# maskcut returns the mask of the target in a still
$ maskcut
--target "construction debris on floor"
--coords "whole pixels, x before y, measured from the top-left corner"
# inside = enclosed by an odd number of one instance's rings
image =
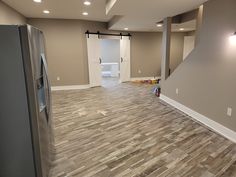
[[[146,80],[138,80],[132,81],[135,83],[148,84],[158,84],[159,83],[161,79],[150,79]]]
[[[161,89],[161,83],[160,85],[161,79],[150,79],[148,80],[136,80],[132,82],[136,83],[145,84],[150,84],[155,85],[153,89],[152,90],[153,93],[158,97],[160,97]]]
[[[161,86],[162,85],[158,84],[153,88],[153,93],[158,97],[160,97],[161,91]]]

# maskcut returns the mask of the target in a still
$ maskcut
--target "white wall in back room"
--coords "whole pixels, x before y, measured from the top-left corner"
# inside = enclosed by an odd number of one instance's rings
[[[102,62],[105,63],[119,63],[120,59],[120,40],[116,39],[102,39],[101,42],[101,54]]]

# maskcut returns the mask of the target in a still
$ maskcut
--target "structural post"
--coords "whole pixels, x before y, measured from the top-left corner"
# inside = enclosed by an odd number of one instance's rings
[[[204,6],[202,5],[201,5],[198,10],[197,17],[196,16],[197,22],[196,28],[195,39],[195,48],[196,46],[199,41],[200,32],[202,25],[203,14],[203,10]]]
[[[170,55],[171,37],[171,24],[172,18],[170,17],[168,17],[164,19],[163,24],[163,29],[162,46],[162,54],[161,71],[161,77],[162,81],[164,81],[168,78],[169,74],[170,64]]]

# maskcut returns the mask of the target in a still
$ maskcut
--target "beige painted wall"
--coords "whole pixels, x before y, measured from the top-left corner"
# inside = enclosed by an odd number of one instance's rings
[[[68,20],[32,19],[28,19],[28,23],[32,25],[37,27],[43,31],[45,36],[47,57],[48,57],[49,75],[53,86],[74,85],[85,85],[89,83],[88,67],[87,54],[87,45],[85,31],[89,30],[90,31],[104,31],[106,28],[106,23],[93,22],[77,20]],[[57,81],[57,77],[60,77],[60,81]]]
[[[195,49],[165,82],[163,82],[162,90],[163,94],[198,112],[223,125],[235,131],[236,131],[236,84],[235,80],[236,72],[236,45],[234,46],[230,43],[229,38],[236,30],[236,20],[235,22],[236,13],[235,9],[236,5],[236,0],[210,0],[204,6],[203,21],[199,35],[199,40]],[[226,116],[227,107],[231,107],[233,111],[232,117]],[[175,94],[175,88],[179,88],[179,96]]]
[[[134,77],[147,77],[160,76],[161,72],[161,61],[162,55],[161,51],[162,47],[162,33],[158,32],[154,33],[147,33],[135,32],[137,33],[132,33],[131,48],[131,76]],[[183,55],[183,51],[184,37],[185,33],[172,33],[171,40],[171,54],[170,65],[171,71],[174,71],[177,66],[182,62]],[[141,73],[138,73],[140,69]]]
[[[83,85],[89,83],[87,53],[87,46],[85,32],[87,30],[91,31],[112,32],[106,30],[106,23],[84,21],[78,20],[70,20],[28,19],[28,23],[41,29],[44,33],[46,42],[46,48],[48,59],[50,78],[53,86],[74,85]],[[162,33],[132,33],[131,46],[131,77],[147,77],[160,76],[161,47],[162,37]],[[172,37],[171,68],[173,71],[182,60],[183,54],[183,42],[185,33],[173,33]],[[57,77],[60,77],[60,81],[57,81]],[[139,68],[142,73],[138,73]]]
[[[161,50],[162,37],[162,33],[140,33],[136,32],[138,33],[132,33],[131,48],[131,76],[134,77],[147,77],[160,76],[160,72]],[[141,73],[138,72],[140,69]]]
[[[0,24],[6,24],[4,25],[11,24],[25,24],[26,22],[26,21],[25,17],[7,5],[0,0]]]

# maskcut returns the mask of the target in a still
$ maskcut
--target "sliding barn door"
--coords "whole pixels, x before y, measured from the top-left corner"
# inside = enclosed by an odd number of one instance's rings
[[[100,44],[100,40],[98,37],[98,35],[89,35],[89,38],[87,38],[87,44],[88,58],[89,72],[89,76],[90,86],[93,87],[101,86],[101,53]]]
[[[124,35],[120,41],[120,57],[121,55],[120,64],[120,82],[125,82],[130,81],[130,38],[128,37],[124,37]]]

